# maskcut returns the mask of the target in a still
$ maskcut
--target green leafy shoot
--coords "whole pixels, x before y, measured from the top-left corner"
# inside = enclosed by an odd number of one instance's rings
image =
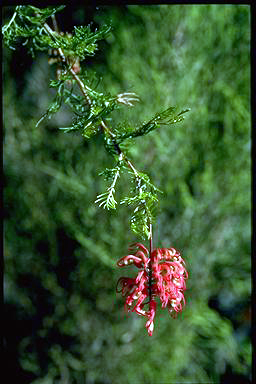
[[[77,117],[73,119],[72,127],[64,129],[67,131],[74,130],[79,130],[83,136],[87,139],[91,138],[94,135],[101,130],[100,126],[103,119],[106,119],[111,112],[116,108],[118,108],[117,99],[109,95],[105,95],[102,93],[98,93],[88,88],[88,94],[90,98],[91,102],[89,107],[85,102],[85,98],[83,101],[79,102],[75,95],[69,95],[65,102],[71,106]]]
[[[89,139],[100,132],[104,134],[104,144],[106,149],[114,158],[118,158],[116,166],[101,173],[109,184],[107,190],[103,193],[98,195],[95,201],[99,206],[108,210],[117,208],[116,193],[116,185],[121,173],[125,169],[131,177],[132,184],[131,193],[120,202],[125,204],[133,209],[130,221],[131,228],[137,235],[147,239],[151,235],[150,226],[154,220],[158,204],[158,195],[161,191],[153,185],[148,175],[137,171],[127,156],[128,145],[134,138],[145,135],[162,126],[174,124],[183,120],[189,109],[185,109],[178,113],[176,107],[170,107],[157,114],[150,120],[135,128],[129,122],[113,127],[107,126],[106,121],[111,121],[110,115],[114,110],[124,106],[132,107],[140,100],[136,93],[132,92],[121,93],[115,96],[107,93],[97,92],[96,87],[92,87],[92,77],[85,71],[74,71],[73,67],[75,62],[83,60],[88,56],[94,55],[98,47],[97,42],[107,36],[112,27],[104,26],[99,30],[91,31],[90,26],[83,26],[75,27],[72,34],[54,31],[46,22],[47,18],[53,16],[57,11],[62,10],[64,6],[40,9],[33,6],[16,6],[14,15],[8,24],[3,27],[4,42],[12,49],[18,40],[23,41],[33,55],[35,50],[46,50],[53,49],[57,50],[61,60],[59,64],[58,79],[50,81],[50,87],[56,89],[56,95],[46,112],[39,121],[36,126],[46,117],[50,119],[54,113],[58,112],[63,103],[69,106],[73,113],[72,126],[64,128],[59,128],[66,132],[79,131],[84,138]]]
[[[50,32],[46,30],[45,25],[46,20],[57,12],[62,10],[65,6],[53,6],[41,9],[33,6],[18,6],[15,8],[15,12],[9,23],[2,27],[2,31],[6,45],[12,49],[14,49],[18,39],[24,40],[23,45],[28,45],[29,50],[34,57],[34,50],[48,50],[49,48],[58,49],[62,49],[66,57],[75,57],[84,60],[86,56],[90,56],[94,55],[97,48],[97,41],[106,37],[111,30],[111,26],[102,26],[100,30],[91,31],[89,26],[80,26],[74,28],[73,34],[65,33],[59,33],[55,31]]]
[[[64,91],[64,103],[70,106],[70,107],[75,115],[83,117],[84,114],[88,114],[89,110],[89,107],[85,99],[82,95],[77,95],[77,94],[73,92],[73,88],[69,89],[65,88]]]
[[[73,131],[75,130],[80,131],[81,135],[86,139],[89,139],[96,135],[97,133],[101,131],[101,128],[99,124],[101,122],[98,120],[96,120],[95,116],[93,116],[89,115],[89,118],[87,117],[80,117],[73,119],[73,122],[71,127],[65,128],[61,128],[66,132]]]
[[[14,49],[18,40],[24,41],[22,45],[28,45],[28,49],[34,57],[34,50],[48,50],[49,47],[47,41],[44,40],[43,33],[43,26],[46,20],[57,12],[61,10],[66,6],[62,5],[60,6],[51,6],[46,8],[40,9],[33,6],[17,6],[13,15],[9,23],[2,27],[3,38],[5,43],[9,48]]]
[[[191,109],[185,109],[178,113],[176,112],[177,108],[175,107],[170,107],[162,112],[156,114],[149,122],[142,124],[139,128],[135,129],[131,128],[131,126],[125,127],[127,128],[117,134],[117,141],[120,142],[128,138],[133,138],[147,134],[152,131],[158,128],[162,125],[169,125],[174,124],[183,120],[184,120],[184,114]]]
[[[90,26],[81,26],[79,27],[75,27],[73,33],[59,33],[55,31],[50,31],[48,27],[48,32],[46,36],[45,35],[45,40],[48,44],[50,48],[55,49],[61,49],[66,57],[75,57],[80,59],[80,61],[84,60],[86,56],[93,56],[98,47],[96,43],[97,41],[106,37],[111,30],[111,26],[102,26],[99,31],[95,30],[93,33],[90,29]]]
[[[134,173],[130,172],[131,175],[133,175],[133,184],[135,185],[135,189],[134,192],[138,190],[142,190],[143,191],[147,189],[151,191],[153,193],[164,193],[159,189],[151,182],[150,177],[146,174],[141,172],[137,172],[137,173],[135,176]]]
[[[97,49],[97,41],[105,38],[109,33],[112,27],[108,26],[103,26],[99,31],[95,30],[93,33],[90,29],[90,26],[85,27],[81,26],[74,28],[74,32],[72,37],[67,48],[68,50],[81,60],[83,60],[87,56],[95,55],[94,54]]]
[[[62,103],[69,105],[75,115],[71,127],[59,128],[67,132],[77,130],[87,139],[91,138],[95,134],[100,131],[100,122],[109,115],[114,109],[118,107],[116,98],[109,95],[105,95],[102,93],[98,93],[87,86],[87,90],[91,101],[91,105],[89,105],[83,95],[79,95],[74,92],[73,82],[71,82],[72,86],[66,87],[65,82],[66,78],[62,76],[61,80],[55,80],[50,82],[50,86],[54,88],[58,88],[56,95],[53,101],[47,111],[39,121],[37,125],[46,117],[51,118],[53,114],[57,112],[60,108]]]
[[[148,239],[150,236],[150,225],[154,220],[156,213],[158,202],[158,198],[157,193],[163,193],[150,182],[150,178],[146,174],[142,173],[137,173],[135,176],[133,173],[133,183],[134,187],[132,191],[133,196],[124,198],[120,203],[129,206],[135,206],[130,221],[131,230],[144,239]]]
[[[157,195],[147,191],[146,192],[142,192],[132,197],[127,197],[121,201],[121,204],[125,204],[128,206],[134,206],[133,214],[130,220],[131,229],[138,235],[143,237],[144,239],[148,239],[150,235],[150,225],[154,220],[156,208],[158,201]]]

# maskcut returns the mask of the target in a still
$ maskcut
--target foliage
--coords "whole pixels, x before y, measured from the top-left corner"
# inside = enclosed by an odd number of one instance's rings
[[[146,122],[171,105],[189,105],[191,110],[184,122],[153,130],[144,137],[127,138],[119,144],[122,152],[148,174],[146,179],[139,170],[137,182],[134,172],[120,158],[110,137],[99,132],[86,141],[77,129],[65,135],[59,128],[72,126],[72,119],[80,114],[87,118],[88,106],[80,111],[80,94],[66,83],[74,78],[64,70],[54,89],[48,90],[49,72],[54,72],[43,55],[30,62],[24,54],[25,47],[16,46],[16,51],[3,49],[5,210],[4,240],[5,264],[6,358],[10,382],[29,383],[131,383],[194,382],[201,383],[251,381],[250,309],[251,270],[250,253],[250,87],[250,30],[249,7],[240,5],[173,5],[143,6],[85,8],[67,7],[58,15],[62,25],[86,25],[89,19],[97,23],[98,30],[111,21],[113,28],[96,54],[81,64],[81,78],[91,90],[104,95],[99,101],[99,111],[104,107],[104,98],[115,98],[124,92],[139,94],[141,102],[134,108],[114,108],[105,121],[117,137],[125,125],[130,132],[136,132]],[[164,312],[157,318],[154,336],[150,339],[144,332],[144,320],[122,314],[123,301],[114,295],[116,280],[120,276],[115,266],[116,260],[126,254],[127,244],[137,239],[127,228],[127,208],[121,203],[117,216],[115,209],[102,210],[92,203],[102,192],[102,182],[106,183],[106,192],[117,177],[112,196],[118,202],[140,195],[139,181],[146,187],[141,191],[152,192],[150,179],[162,190],[159,213],[154,225],[154,246],[177,247],[185,258],[189,275],[186,307],[180,319],[172,320]],[[38,119],[45,111],[65,77],[65,84],[61,110],[36,126]],[[93,84],[90,66],[103,77],[97,87]],[[8,9],[7,25],[12,16],[13,8]],[[138,201],[129,207],[132,215]]]
[[[37,8],[33,6],[17,6],[13,15],[11,19],[8,23],[3,26],[2,30],[4,41],[9,48],[13,49],[16,44],[17,39],[25,40],[22,44],[28,44],[30,52],[34,55],[34,49],[43,50],[48,50],[48,43],[42,37],[43,25],[48,18],[64,8],[64,6],[54,7],[49,7],[42,9]]]
[[[110,27],[103,27],[100,31],[90,32],[90,26],[75,27],[73,34],[61,34],[56,31],[52,31],[49,37],[49,32],[45,27],[45,23],[49,17],[53,16],[57,12],[62,10],[66,7],[62,5],[57,7],[38,8],[33,6],[17,6],[11,19],[2,29],[4,41],[13,50],[18,38],[26,41],[22,44],[28,44],[30,52],[35,56],[35,50],[48,50],[50,48],[62,49],[66,56],[74,56],[78,57],[82,60],[84,60],[86,56],[90,56],[94,54],[97,47],[96,41],[103,38],[108,34]]]
[[[184,118],[183,114],[189,111],[190,109],[184,110],[177,114],[175,114],[176,107],[168,107],[165,111],[158,113],[148,122],[146,122],[136,129],[131,129],[131,127],[126,125],[123,133],[119,129],[116,133],[118,142],[122,142],[124,140],[128,138],[133,138],[144,135],[158,128],[162,125],[170,125],[183,120]]]
[[[102,131],[105,136],[106,148],[111,154],[121,154],[122,158],[134,172],[136,182],[140,183],[141,179],[137,171],[127,157],[123,155],[119,144],[128,138],[143,136],[162,125],[169,125],[183,120],[183,115],[188,109],[174,115],[175,108],[171,107],[153,117],[150,121],[145,123],[139,128],[135,130],[131,130],[123,126],[122,132],[116,132],[106,125],[105,121],[114,109],[118,109],[120,105],[133,106],[133,102],[140,100],[135,93],[127,93],[119,94],[115,97],[108,94],[104,95],[91,88],[87,78],[82,81],[76,72],[80,72],[80,68],[75,70],[73,66],[78,59],[84,60],[87,55],[94,55],[97,46],[96,41],[105,37],[111,31],[109,27],[103,26],[99,32],[91,32],[89,27],[75,27],[73,34],[62,33],[57,30],[53,31],[45,21],[47,17],[53,16],[56,11],[63,10],[63,6],[56,8],[50,7],[43,10],[30,6],[17,6],[10,22],[3,27],[4,40],[10,48],[18,37],[32,38],[31,47],[33,54],[35,49],[51,49],[55,48],[58,52],[62,63],[66,66],[59,75],[59,81],[50,81],[50,87],[57,88],[55,98],[37,125],[46,117],[51,118],[53,114],[59,111],[63,102],[69,105],[76,116],[73,120],[72,127],[64,128],[65,132],[77,130],[88,140]],[[139,237],[148,238],[150,233],[149,228],[153,219],[153,212],[152,205],[158,201],[156,193],[157,188],[149,193],[139,194],[132,199],[136,206],[131,221],[131,228]],[[114,198],[116,179],[120,175],[119,170],[112,184],[105,193],[99,195],[96,201],[104,208],[116,209],[117,203]],[[75,85],[79,87],[83,97],[76,95]],[[131,200],[125,199],[123,201],[131,205]],[[56,24],[56,19],[51,20]],[[70,57],[74,59],[70,63]],[[140,186],[136,189],[141,190]]]

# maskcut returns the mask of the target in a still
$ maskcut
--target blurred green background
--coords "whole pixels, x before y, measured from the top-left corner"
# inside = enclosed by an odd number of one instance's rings
[[[98,88],[115,94],[129,91],[138,93],[142,101],[136,107],[115,112],[109,124],[117,124],[123,121],[136,124],[149,119],[157,112],[173,105],[192,108],[183,123],[162,128],[136,140],[130,151],[134,163],[139,170],[147,172],[162,192],[159,215],[154,228],[154,245],[160,247],[173,246],[181,251],[189,272],[186,295],[187,302],[184,312],[175,320],[159,308],[153,336],[149,337],[145,329],[145,319],[133,314],[126,315],[123,311],[124,300],[115,294],[116,280],[127,273],[116,268],[116,261],[127,253],[128,245],[136,239],[129,229],[129,211],[123,206],[112,212],[104,211],[93,203],[106,186],[99,173],[114,163],[106,152],[100,135],[88,142],[77,134],[65,134],[58,128],[69,126],[72,116],[66,107],[50,120],[35,126],[55,94],[48,87],[49,79],[54,77],[54,70],[48,66],[47,54],[39,53],[35,60],[27,55],[25,45],[14,51],[3,48],[4,184],[5,318],[6,322],[5,345],[9,383],[58,384],[214,383],[251,383],[250,305],[251,277],[250,240],[251,236],[250,169],[251,134],[250,103],[250,7],[241,5],[184,5],[134,6],[68,6],[56,16],[62,31],[72,31],[74,25],[86,25],[91,22],[93,27],[111,23],[113,28],[108,38],[99,44],[98,54],[82,63],[91,71],[95,71],[100,79]],[[121,180],[117,196],[119,200],[128,193],[126,182]],[[4,7],[3,23],[12,16],[14,7]]]

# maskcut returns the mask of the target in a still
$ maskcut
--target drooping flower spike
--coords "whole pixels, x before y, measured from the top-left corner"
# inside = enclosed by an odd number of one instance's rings
[[[130,254],[121,258],[116,264],[120,267],[124,267],[132,264],[136,266],[139,270],[136,278],[122,277],[118,280],[117,287],[117,292],[121,292],[123,297],[126,297],[125,308],[129,311],[135,312],[139,315],[144,316],[148,319],[146,323],[146,329],[151,337],[154,329],[154,321],[157,305],[156,298],[159,297],[162,308],[167,308],[172,317],[175,317],[177,313],[182,311],[182,304],[185,304],[184,292],[186,288],[185,280],[189,277],[185,267],[185,263],[180,254],[175,248],[158,248],[153,250],[150,255],[146,247],[140,243],[135,243],[129,248]],[[149,309],[145,311],[144,306],[149,303]]]

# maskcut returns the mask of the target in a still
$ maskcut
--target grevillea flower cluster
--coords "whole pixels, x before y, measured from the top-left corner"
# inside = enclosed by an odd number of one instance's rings
[[[116,264],[120,267],[124,267],[133,264],[140,270],[135,278],[127,277],[122,277],[118,280],[117,287],[117,292],[121,292],[122,296],[126,297],[125,305],[125,309],[136,313],[147,318],[146,327],[149,335],[152,336],[154,328],[154,321],[157,305],[156,297],[159,297],[162,308],[167,308],[172,317],[176,317],[177,313],[182,311],[182,304],[186,304],[183,292],[186,288],[185,281],[189,276],[185,268],[185,263],[180,254],[180,252],[173,248],[158,248],[153,250],[150,255],[146,247],[140,243],[135,243],[129,248],[130,254],[121,258]],[[149,303],[148,310],[143,309]]]

